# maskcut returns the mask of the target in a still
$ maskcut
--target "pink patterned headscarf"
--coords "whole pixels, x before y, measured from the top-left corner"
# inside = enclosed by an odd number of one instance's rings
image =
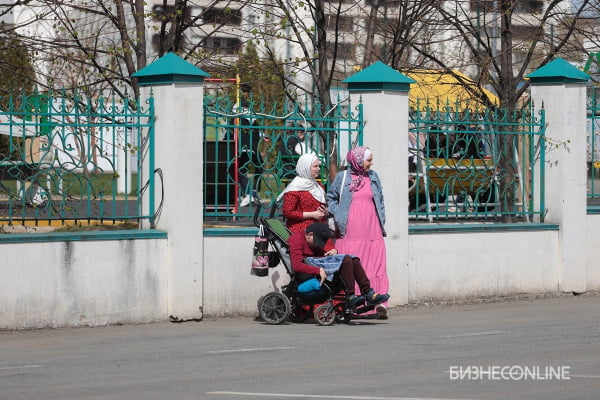
[[[358,146],[351,149],[348,153],[346,158],[351,170],[352,177],[352,181],[350,184],[350,191],[356,191],[360,189],[363,185],[363,178],[367,173],[364,168],[364,160],[368,158],[372,154],[370,148],[362,146]]]

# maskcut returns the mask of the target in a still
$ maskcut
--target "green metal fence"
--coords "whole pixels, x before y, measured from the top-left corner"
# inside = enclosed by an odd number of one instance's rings
[[[409,216],[413,223],[421,221],[484,221],[517,222],[543,221],[544,199],[544,109],[536,113],[533,106],[515,111],[501,110],[476,110],[464,109],[458,104],[434,105],[420,102],[410,111]]]
[[[351,146],[362,144],[363,117],[362,104],[352,105],[349,100],[339,102],[327,110],[319,104],[312,105],[308,98],[292,104],[286,101],[269,104],[255,102],[252,98],[239,102],[227,97],[206,96],[204,103],[204,173],[204,216],[208,223],[233,222],[237,224],[252,223],[251,218],[257,206],[262,205],[267,213],[277,197],[295,175],[295,163],[302,153],[315,152],[322,161],[321,177],[323,184],[327,184],[330,170],[339,164],[339,154],[345,155]]]
[[[600,88],[596,86],[588,87],[587,106],[587,175],[587,201],[589,213],[600,213]]]
[[[80,94],[71,95],[55,92],[25,96],[0,98],[0,221],[6,224],[36,225],[93,222],[138,222],[143,219],[154,220],[154,188],[142,180],[143,163],[150,165],[154,156],[154,112],[153,97],[143,104],[130,101],[126,104],[114,95],[92,100]],[[150,200],[146,210],[142,211],[142,190],[147,188]]]

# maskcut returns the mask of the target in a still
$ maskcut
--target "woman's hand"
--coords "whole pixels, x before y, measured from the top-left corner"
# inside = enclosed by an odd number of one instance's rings
[[[326,206],[320,206],[318,209],[312,212],[305,212],[303,213],[304,219],[313,219],[318,221],[322,220],[328,215],[328,211]]]
[[[320,282],[322,285],[327,276],[327,275],[324,268],[320,268],[319,270],[320,278]]]
[[[315,218],[313,219],[320,220],[321,220],[325,218],[328,214],[327,207],[325,206],[321,206],[314,212],[315,214]]]

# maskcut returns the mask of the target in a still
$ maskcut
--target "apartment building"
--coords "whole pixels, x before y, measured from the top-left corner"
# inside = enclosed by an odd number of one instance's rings
[[[315,2],[305,3],[286,0],[284,11],[274,0],[256,1],[235,0],[213,1],[206,0],[188,1],[184,10],[178,1],[149,0],[145,5],[144,16],[147,59],[150,63],[157,55],[175,48],[208,72],[218,71],[235,62],[248,43],[254,43],[261,56],[275,58],[285,65],[287,75],[310,89],[312,75],[307,73],[308,64],[316,65],[315,58],[323,56],[335,61],[333,76],[335,85],[364,66],[380,60],[397,68],[410,67],[438,68],[435,59],[472,77],[478,77],[487,66],[473,55],[479,52],[488,60],[497,57],[500,51],[501,9],[499,0],[451,0],[440,2],[385,0],[323,0],[321,11],[315,12]],[[74,31],[79,42],[89,47],[122,48],[122,29],[135,39],[136,31],[130,3],[123,2],[128,22],[124,28],[109,24],[100,13],[82,12],[83,8],[72,7],[68,15],[71,22],[78,27],[69,31],[56,23],[58,5],[50,1],[31,1],[2,16],[13,20],[20,33],[38,39],[32,42],[42,73],[65,78],[65,74],[57,72],[64,68],[60,54],[44,54],[44,43],[74,41]],[[559,41],[565,28],[564,19],[570,16],[581,0],[563,1],[556,17],[540,24],[549,2],[541,0],[518,0],[513,10],[512,27],[514,68],[519,68],[529,53],[529,44],[532,39],[540,40],[534,51],[541,57]],[[599,41],[590,40],[583,32],[597,32],[598,13],[592,10],[581,16],[580,28],[564,57],[583,67],[587,58],[585,51],[594,51]],[[101,11],[100,0],[94,2],[77,0],[70,4]],[[477,37],[482,37],[482,45],[473,48],[464,39]],[[95,52],[94,57],[105,58],[107,64],[118,62],[100,52]],[[71,78],[73,82],[84,81],[86,70]],[[114,13],[114,1],[102,1]],[[117,71],[119,65],[110,65]]]
[[[395,0],[324,0],[321,18],[324,31],[318,31],[315,7],[299,6],[299,2],[288,2],[288,15],[272,2],[221,1],[217,3],[199,2],[188,10],[190,17],[202,15],[203,24],[190,35],[190,41],[210,54],[216,54],[224,61],[230,61],[243,50],[244,44],[250,41],[262,47],[263,55],[272,54],[290,68],[289,74],[301,80],[310,80],[302,60],[306,60],[306,55],[318,56],[314,45],[319,39],[318,34],[324,34],[326,38],[320,50],[329,60],[335,59],[334,81],[341,81],[366,65],[379,60],[396,67],[417,67],[438,68],[439,64],[430,60],[434,58],[450,67],[473,77],[479,76],[485,66],[473,54],[478,51],[483,59],[497,58],[501,50],[501,1],[495,0],[444,1],[439,9],[437,4],[418,1],[410,2]],[[547,17],[545,13],[549,3],[542,0],[518,0],[512,10],[513,66],[518,70],[529,55],[532,40],[538,41],[533,53],[540,59],[559,43],[567,27],[565,22],[578,8],[578,1],[563,1],[554,11],[554,17]],[[594,34],[600,13],[591,9],[579,17],[578,32],[561,55],[583,68],[586,59],[585,51],[594,47],[588,36]],[[474,51],[464,40],[470,36],[469,43],[477,43],[473,36],[479,36],[482,40]],[[209,71],[212,67],[208,61],[206,67]]]

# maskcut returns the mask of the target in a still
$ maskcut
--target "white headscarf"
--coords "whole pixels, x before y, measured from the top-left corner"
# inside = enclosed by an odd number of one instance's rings
[[[321,185],[311,176],[311,167],[314,162],[319,160],[318,159],[317,155],[313,153],[309,153],[301,156],[298,160],[296,166],[296,172],[297,176],[289,183],[282,193],[278,196],[278,200],[280,200],[286,192],[293,191],[308,191],[318,201],[325,204],[325,192]]]

